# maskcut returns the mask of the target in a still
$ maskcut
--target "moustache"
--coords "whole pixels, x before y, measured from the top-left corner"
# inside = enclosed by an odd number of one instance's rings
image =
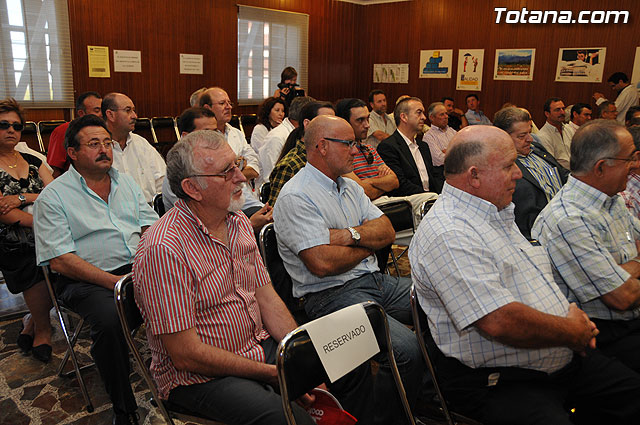
[[[106,154],[102,153],[96,158],[96,162],[102,161],[103,160],[107,160],[107,161],[111,160]]]

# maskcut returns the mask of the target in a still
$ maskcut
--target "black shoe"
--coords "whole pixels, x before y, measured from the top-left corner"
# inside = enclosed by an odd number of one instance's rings
[[[45,344],[41,344],[32,348],[32,353],[33,357],[47,364],[51,359],[52,349],[51,345]]]
[[[139,425],[139,416],[137,412],[122,414],[113,414],[113,425]]]
[[[33,336],[26,334],[20,333],[17,340],[17,344],[21,351],[26,354],[27,353],[32,349],[34,338]]]

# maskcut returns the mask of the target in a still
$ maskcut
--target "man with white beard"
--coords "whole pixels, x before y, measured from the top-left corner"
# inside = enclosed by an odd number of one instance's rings
[[[257,248],[255,237],[249,219],[239,210],[244,203],[242,187],[246,179],[239,167],[241,161],[219,132],[195,131],[183,137],[169,152],[167,158],[167,175],[172,190],[179,198],[174,207],[149,229],[140,244],[134,263],[136,297],[146,324],[147,338],[154,354],[151,369],[162,398],[191,412],[225,423],[285,424],[281,398],[274,390],[278,385],[275,358],[278,341],[296,327],[296,323],[273,288]],[[296,422],[310,425],[314,423],[301,406],[294,404]],[[311,396],[305,394],[300,400],[304,406],[313,400]]]

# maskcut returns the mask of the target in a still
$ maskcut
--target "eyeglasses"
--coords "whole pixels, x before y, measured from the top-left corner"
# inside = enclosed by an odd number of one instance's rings
[[[80,144],[80,145],[88,147],[90,149],[95,150],[99,149],[100,145],[107,149],[111,149],[113,146],[113,142],[111,141],[108,142],[104,141],[93,141],[88,143]]]
[[[236,160],[226,169],[222,173],[210,174],[199,174],[188,176],[189,177],[224,177],[225,181],[228,181],[232,179],[235,173],[236,169],[241,170],[244,163],[244,158],[236,158]]]
[[[234,107],[234,104],[231,102],[227,100],[223,101],[214,103],[219,106],[223,107],[227,105],[232,108]]]
[[[13,127],[14,130],[18,132],[22,131],[24,129],[24,125],[21,123],[16,122],[12,123],[4,120],[0,122],[0,130],[6,130],[10,128],[8,127]]]
[[[344,144],[348,145],[349,148],[353,148],[356,145],[357,141],[355,140],[346,140],[335,138],[326,137],[323,139],[327,140]]]
[[[602,159],[611,160],[616,160],[628,162],[640,162],[640,151],[634,151],[631,156],[627,158],[609,157],[602,158]]]
[[[357,146],[365,158],[368,165],[372,164],[374,160],[374,156],[373,153],[368,146],[361,143],[360,142]]]

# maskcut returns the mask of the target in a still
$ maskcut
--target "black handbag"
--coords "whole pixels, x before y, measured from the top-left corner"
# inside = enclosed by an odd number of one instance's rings
[[[33,229],[29,227],[24,227],[17,222],[13,224],[4,226],[4,228],[0,229],[0,254],[1,256],[31,253],[35,251],[35,241]]]

